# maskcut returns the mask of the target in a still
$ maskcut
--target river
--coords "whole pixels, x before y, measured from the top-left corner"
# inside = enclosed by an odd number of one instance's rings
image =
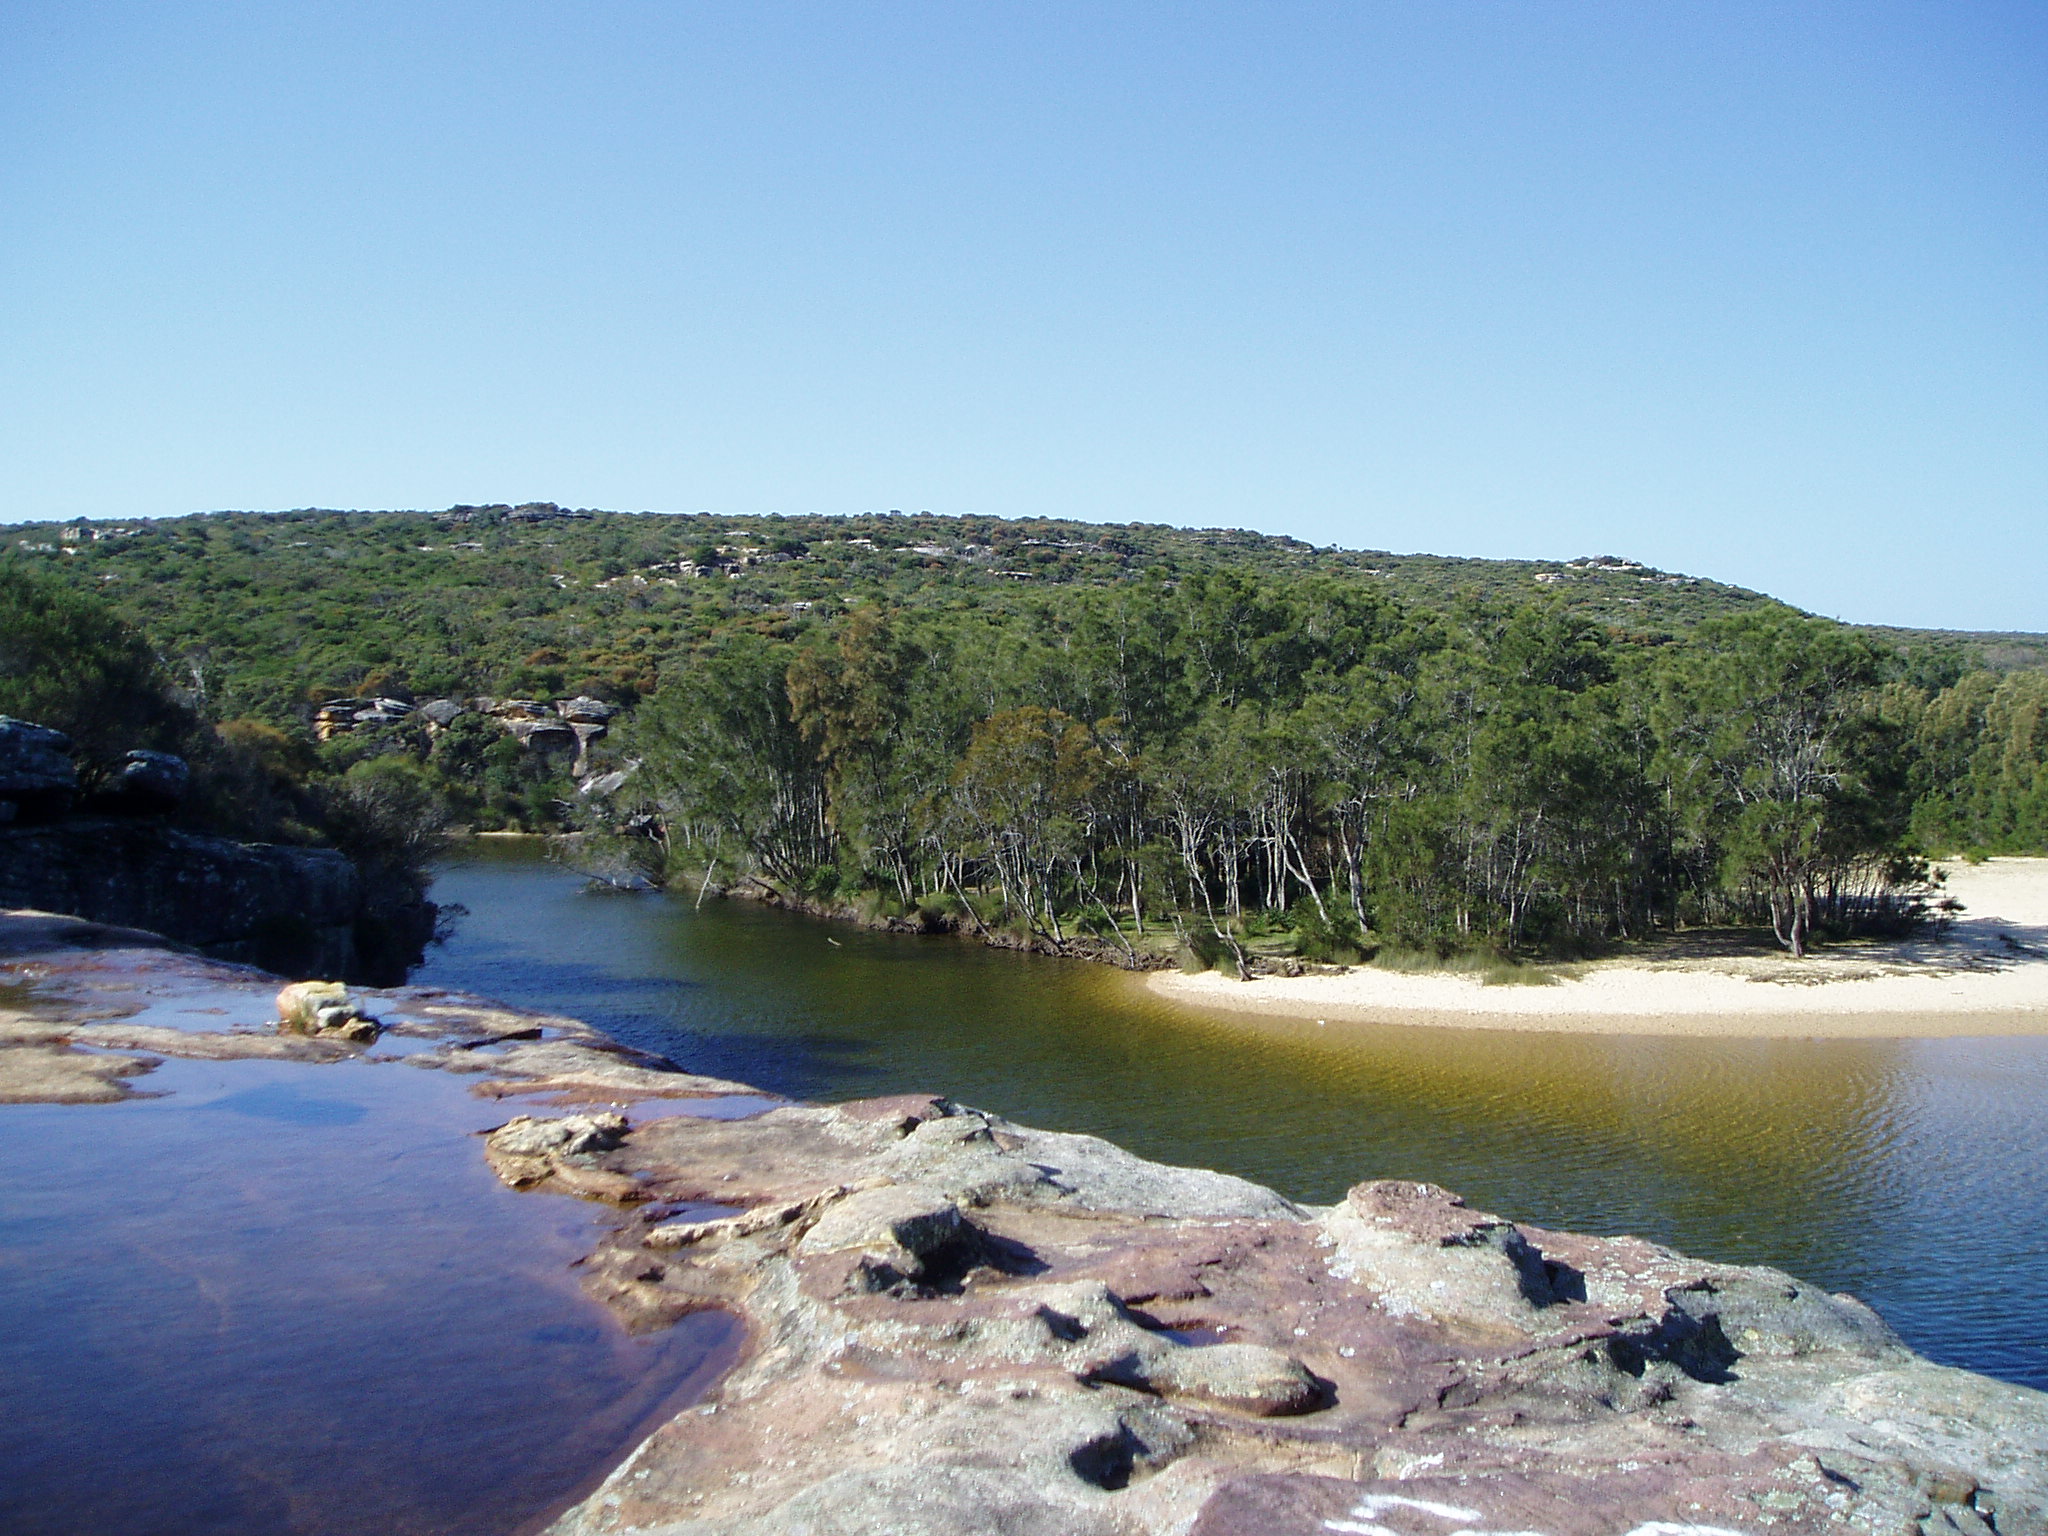
[[[1522,1222],[1608,1234],[1632,1232],[1717,1261],[1770,1264],[1872,1303],[1910,1343],[1932,1358],[2048,1389],[2048,1037],[1881,1041],[1711,1040],[1251,1022],[1184,1012],[1107,967],[998,952],[955,939],[874,934],[732,902],[594,890],[525,841],[477,842],[443,870],[434,895],[469,912],[415,978],[573,1015],[699,1071],[818,1101],[914,1090],[941,1093],[1029,1124],[1102,1135],[1156,1160],[1226,1169],[1307,1201],[1330,1202],[1365,1177],[1428,1179]]]

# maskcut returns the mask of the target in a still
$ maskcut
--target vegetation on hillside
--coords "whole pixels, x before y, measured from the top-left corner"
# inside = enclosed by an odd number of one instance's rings
[[[971,609],[1022,618],[1081,590],[1230,570],[1265,577],[1323,574],[1437,608],[1464,592],[1506,602],[1554,593],[1591,618],[1643,637],[1669,636],[1713,615],[1770,605],[1756,593],[1604,558],[1541,564],[1319,549],[1292,539],[1232,531],[919,516],[740,518],[583,513],[542,506],[453,509],[447,512],[222,514],[129,523],[0,528],[0,553],[97,592],[150,636],[185,683],[223,717],[247,715],[289,725],[317,698],[354,694],[550,696],[582,692],[629,704],[651,691],[677,655],[734,628],[790,639],[867,598],[914,610]]]
[[[350,763],[316,753],[303,733],[252,719],[213,719],[196,693],[182,687],[144,637],[119,618],[101,598],[18,561],[0,561],[0,714],[64,730],[73,740],[85,810],[119,801],[110,794],[121,759],[135,748],[170,752],[185,758],[191,771],[190,791],[170,817],[186,828],[249,840],[335,847],[352,857],[362,877],[367,911],[398,910],[421,901],[428,882],[428,867],[447,825],[446,800],[427,773],[402,755],[383,755]]]
[[[1251,941],[1284,928],[1307,959],[1340,959],[1385,946],[1436,953],[1561,954],[1687,922],[1768,922],[1796,954],[1817,935],[1905,921],[1926,889],[1913,831],[1915,735],[1883,710],[1908,694],[1877,647],[1840,627],[1777,609],[1708,620],[1682,645],[1622,641],[1555,601],[1423,613],[1374,589],[1321,577],[1261,582],[1230,572],[1080,595],[1033,617],[916,613],[869,604],[795,642],[734,633],[695,657],[639,711],[631,738],[639,815],[661,861],[759,880],[797,898],[996,928],[1057,948],[1081,936],[1137,956],[1163,929],[1195,956],[1244,969]]]
[[[2048,672],[1986,670],[1967,639],[1871,632],[1804,617],[1760,595],[1604,558],[1549,565],[1332,551],[1254,534],[983,519],[634,517],[533,506],[399,514],[231,514],[86,530],[14,530],[0,570],[38,568],[43,591],[93,589],[145,630],[192,714],[312,783],[354,787],[401,820],[440,805],[471,825],[575,826],[657,876],[756,882],[794,900],[1137,956],[1166,944],[1231,967],[1277,942],[1308,959],[1395,952],[1557,955],[1686,923],[1768,923],[1788,948],[1911,915],[1929,853],[2048,849]],[[596,767],[639,767],[610,801],[584,795],[480,716],[309,741],[310,708],[329,696],[585,693],[631,706]]]

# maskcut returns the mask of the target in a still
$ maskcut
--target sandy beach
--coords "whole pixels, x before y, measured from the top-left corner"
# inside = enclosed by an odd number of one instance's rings
[[[1964,908],[1946,930],[1906,940],[1839,945],[1803,960],[1767,955],[1703,952],[1649,961],[1625,959],[1561,967],[1553,985],[1486,985],[1473,976],[1386,971],[1363,965],[1338,974],[1260,978],[1245,984],[1216,973],[1152,972],[1144,983],[1165,998],[1196,1008],[1327,1023],[1374,1023],[1533,1031],[1749,1036],[1897,1037],[2048,1033],[2048,858],[1999,858],[1979,864],[1946,863],[1948,894]]]

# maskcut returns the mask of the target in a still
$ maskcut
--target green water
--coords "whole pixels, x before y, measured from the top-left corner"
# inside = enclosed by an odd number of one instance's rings
[[[810,1100],[929,1090],[1036,1125],[1101,1134],[1157,1160],[1224,1168],[1308,1201],[1331,1202],[1364,1177],[1426,1178],[1522,1221],[1581,1230],[1639,1233],[1713,1259],[1774,1264],[1874,1303],[1911,1342],[1933,1357],[2041,1387],[2048,1375],[2048,1038],[1869,1041],[1708,1041],[1264,1022],[1193,1015],[1154,998],[1134,979],[1101,967],[991,951],[966,942],[870,934],[731,903],[593,892],[526,843],[482,843],[444,870],[435,896],[465,904],[471,914],[416,978],[577,1015],[696,1069]]]

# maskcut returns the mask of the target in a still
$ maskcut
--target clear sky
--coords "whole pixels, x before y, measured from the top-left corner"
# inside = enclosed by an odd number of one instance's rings
[[[1762,588],[1819,612],[1864,621],[2048,630],[2048,4],[2028,3],[1570,3],[779,4],[10,1],[0,8],[0,520],[308,506],[429,508],[495,500],[714,512],[922,510],[1252,527],[1345,546],[1556,558],[1613,553]]]

